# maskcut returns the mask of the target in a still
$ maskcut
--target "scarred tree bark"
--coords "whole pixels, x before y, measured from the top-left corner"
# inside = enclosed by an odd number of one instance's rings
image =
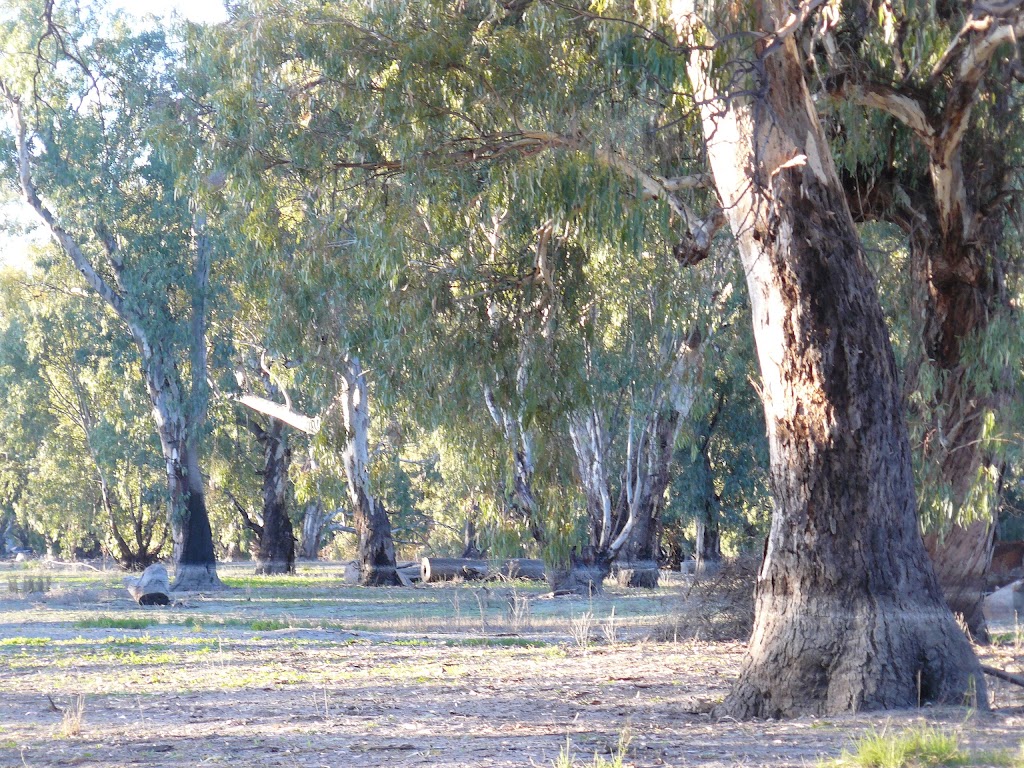
[[[756,591],[755,625],[739,679],[718,713],[739,717],[778,717],[906,707],[924,702],[969,703],[984,707],[987,701],[980,665],[946,605],[918,531],[909,447],[894,359],[874,283],[804,79],[799,51],[791,34],[796,20],[784,27],[771,3],[755,4],[766,35],[758,40],[751,97],[724,99],[716,87],[707,48],[693,47],[688,68],[701,109],[709,160],[747,275],[770,449],[775,512]],[[684,40],[709,42],[710,33],[682,1],[675,15]]]

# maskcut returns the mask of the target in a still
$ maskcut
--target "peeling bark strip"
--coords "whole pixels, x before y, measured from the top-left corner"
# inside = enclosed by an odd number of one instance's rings
[[[776,37],[770,52],[757,60],[753,99],[723,99],[712,80],[711,55],[694,46],[687,66],[700,103],[709,159],[745,267],[761,373],[775,507],[765,558],[757,581],[755,625],[740,677],[718,714],[740,717],[778,717],[906,707],[933,701],[986,707],[985,686],[980,666],[944,601],[918,531],[909,448],[893,355],[875,287],[803,77],[799,52],[791,36]],[[676,4],[676,18],[683,41],[710,34],[683,1]],[[764,30],[777,29],[771,6],[758,4]]]

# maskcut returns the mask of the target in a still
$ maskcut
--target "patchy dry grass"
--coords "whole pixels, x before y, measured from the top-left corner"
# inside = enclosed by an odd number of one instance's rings
[[[483,588],[475,584],[368,590],[343,583],[339,568],[305,566],[297,577],[253,577],[238,568],[224,568],[228,590],[187,596],[168,608],[138,608],[123,589],[120,573],[49,571],[51,591],[31,594],[0,592],[0,766],[368,766],[515,766],[808,765],[839,757],[854,739],[888,728],[938,727],[953,732],[970,755],[1017,755],[1024,723],[1024,690],[992,682],[994,713],[969,716],[957,709],[771,723],[712,723],[705,713],[726,694],[743,652],[742,643],[687,639],[654,643],[664,626],[683,626],[677,614],[689,593],[677,582],[655,591],[611,590],[596,599],[541,599],[542,587],[525,583]],[[1011,642],[984,651],[992,664],[1021,672],[1020,644]]]

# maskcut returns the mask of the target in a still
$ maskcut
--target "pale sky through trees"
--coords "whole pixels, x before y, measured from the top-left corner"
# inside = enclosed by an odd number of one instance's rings
[[[189,20],[201,23],[214,23],[225,20],[226,14],[222,0],[92,0],[113,10],[123,10],[134,16],[143,17],[151,15],[170,21],[174,14]],[[0,232],[0,266],[11,265],[27,269],[30,263],[28,252],[31,245],[45,242],[48,236],[39,228],[16,236]],[[35,227],[35,215],[16,198],[12,200],[0,200],[0,216],[30,230]]]

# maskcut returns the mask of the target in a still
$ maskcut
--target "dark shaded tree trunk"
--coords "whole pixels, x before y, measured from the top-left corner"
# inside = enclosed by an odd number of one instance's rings
[[[713,471],[710,458],[710,449],[711,439],[724,405],[724,390],[719,393],[715,410],[698,435],[700,456],[701,460],[699,465],[700,479],[703,487],[702,506],[696,517],[696,538],[694,556],[697,573],[702,573],[720,563],[722,559],[720,527],[720,500],[715,487]]]
[[[996,528],[995,520],[977,520],[965,526],[956,524],[943,536],[937,533],[925,535],[925,543],[934,566],[949,607],[956,613],[962,615],[973,637],[979,641],[988,641],[988,634],[983,609],[983,605],[993,553]]]
[[[755,625],[739,679],[717,714],[738,717],[780,717],[908,707],[930,702],[988,705],[980,665],[946,605],[918,529],[910,454],[894,357],[874,284],[804,78],[800,53],[791,34],[768,44],[760,42],[751,99],[723,99],[710,75],[711,55],[696,48],[690,53],[689,72],[702,108],[703,128],[715,181],[740,251],[748,282],[771,456],[771,480],[775,504],[771,530],[755,592]],[[777,29],[774,7],[759,6],[764,30]],[[684,34],[694,34],[700,20],[688,15],[678,18]]]
[[[262,431],[261,443],[264,451],[263,480],[263,521],[260,531],[255,570],[256,574],[276,574],[295,573],[295,536],[291,520],[288,514],[288,470],[291,456],[284,424],[278,420],[271,418],[268,428]]]
[[[979,30],[946,52],[923,92],[904,86],[852,85],[840,89],[841,95],[871,109],[883,110],[898,122],[928,155],[927,168],[908,166],[900,159],[870,179],[849,175],[846,192],[858,219],[891,221],[906,233],[910,246],[913,286],[912,316],[918,319],[919,350],[907,365],[905,389],[912,397],[911,420],[921,432],[919,443],[924,520],[935,536],[928,536],[928,548],[950,605],[965,616],[976,638],[986,636],[979,584],[986,580],[993,540],[990,527],[972,522],[997,504],[979,504],[979,497],[997,495],[979,475],[988,450],[984,438],[985,419],[1004,405],[1013,380],[1000,359],[972,359],[966,348],[990,334],[993,322],[1014,312],[1008,297],[1006,278],[1019,268],[1001,251],[1014,196],[1007,194],[1013,133],[1004,129],[1017,118],[1011,93],[1015,63],[998,55],[1006,43],[1019,37],[1022,16],[1019,7],[1003,13],[980,7],[972,19],[969,6],[957,12]],[[985,93],[988,114],[977,120],[971,116]],[[935,376],[919,377],[924,367],[934,368]],[[842,64],[856,70],[860,63],[855,58]],[[854,76],[849,83],[871,79]],[[931,391],[920,388],[934,381]]]
[[[211,528],[205,502],[205,495],[202,478],[196,458],[183,441],[175,463],[170,467],[172,488],[172,510],[181,510],[177,526],[172,525],[175,545],[175,578],[171,591],[198,591],[222,586],[216,571],[216,562]]]
[[[993,492],[979,480],[979,471],[986,460],[983,433],[987,414],[998,409],[1004,396],[999,391],[983,395],[978,389],[977,380],[991,377],[989,372],[970,368],[962,353],[965,344],[987,333],[992,319],[1006,309],[1005,289],[995,254],[1004,211],[998,206],[984,217],[970,215],[971,227],[965,232],[962,210],[971,206],[965,189],[954,190],[959,199],[941,222],[939,205],[923,191],[898,205],[890,183],[878,184],[872,195],[858,195],[865,183],[851,176],[847,180],[847,200],[857,200],[856,215],[859,220],[889,220],[902,228],[909,238],[913,281],[912,317],[921,319],[914,334],[921,340],[905,371],[904,398],[911,403],[909,417],[920,432],[918,484],[923,494],[923,516],[930,532],[925,541],[950,608],[964,616],[973,637],[983,641],[987,636],[982,604],[994,540],[992,523],[985,521],[966,522],[975,517],[979,497]],[[912,396],[922,384],[920,373],[925,366],[938,371],[935,389]],[[1004,169],[987,182],[988,186],[1001,189]],[[967,174],[976,182],[1000,166]],[[962,164],[958,152],[953,165]],[[938,516],[927,507],[940,509]]]

